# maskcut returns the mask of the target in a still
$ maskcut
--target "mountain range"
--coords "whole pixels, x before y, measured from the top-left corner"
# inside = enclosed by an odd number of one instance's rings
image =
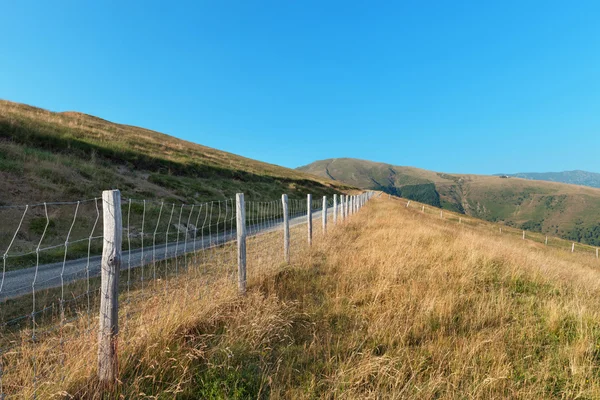
[[[337,158],[318,161],[298,168],[298,170],[366,189],[375,189],[424,203],[506,225],[557,236],[594,245],[600,245],[600,189],[557,182],[527,179],[505,175],[498,176],[463,174],[450,174],[409,167],[348,158]],[[565,173],[561,176],[565,179],[576,176]]]
[[[600,189],[563,183],[574,183],[600,186],[600,175],[581,171],[541,174],[520,174],[497,176],[443,173],[416,168],[348,158],[321,160],[295,170],[254,160],[186,141],[161,133],[142,128],[110,122],[100,118],[76,112],[53,112],[18,103],[0,100],[0,179],[3,189],[0,193],[0,206],[41,202],[75,200],[97,197],[105,189],[120,188],[126,198],[156,199],[189,204],[232,197],[237,192],[243,192],[252,200],[272,200],[287,192],[292,198],[302,198],[308,192],[316,196],[347,192],[358,188],[375,189],[487,220],[600,246]]]
[[[573,171],[554,172],[536,173],[497,174],[499,175],[503,175],[533,180],[538,180],[565,183],[600,188],[600,173],[597,173],[579,170],[575,170]]]

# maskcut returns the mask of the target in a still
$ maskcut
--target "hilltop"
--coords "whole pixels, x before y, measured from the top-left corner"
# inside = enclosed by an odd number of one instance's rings
[[[317,161],[306,166],[301,167],[297,170],[363,188],[374,189],[490,221],[503,223],[510,226],[557,236],[594,245],[600,245],[600,193],[599,189],[554,182],[536,181],[517,178],[504,178],[496,176],[461,174],[449,174],[408,167],[348,158],[340,158]]]
[[[230,197],[237,192],[245,192],[250,199],[275,199],[283,193],[289,193],[292,197],[307,193],[326,194],[349,189],[348,185],[278,166],[254,160],[179,139],[165,134],[142,128],[110,122],[100,118],[76,112],[54,112],[18,103],[0,100],[0,179],[4,187],[0,194],[0,205],[48,201],[76,200],[99,196],[102,190],[119,187],[125,196],[148,199],[155,198],[190,203]]]

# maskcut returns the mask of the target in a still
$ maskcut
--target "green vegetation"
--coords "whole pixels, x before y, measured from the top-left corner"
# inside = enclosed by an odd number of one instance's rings
[[[486,176],[438,173],[410,167],[396,166],[362,160],[344,158],[318,161],[298,169],[322,177],[326,176],[336,180],[363,188],[375,189],[453,211],[531,231],[560,236],[567,239],[593,245],[600,245],[600,231],[598,220],[600,213],[600,190],[596,189],[553,182],[535,181],[515,178],[503,179],[497,176]],[[577,173],[576,176],[582,179],[589,175]]]
[[[434,183],[427,183],[429,184],[411,185],[407,185],[400,187],[397,192],[399,196],[412,200],[418,201],[427,204],[437,207],[441,207],[440,198],[439,194],[436,189]]]

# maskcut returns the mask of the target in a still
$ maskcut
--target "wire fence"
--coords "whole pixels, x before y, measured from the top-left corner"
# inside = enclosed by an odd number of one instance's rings
[[[414,211],[429,215],[435,216],[447,221],[488,230],[496,233],[499,235],[507,235],[524,240],[529,243],[533,242],[548,247],[558,248],[573,253],[583,253],[600,260],[600,249],[597,247],[548,235],[541,233],[517,228],[501,224],[486,221],[435,207],[414,201],[389,195],[388,198],[403,203],[405,207]]]
[[[345,221],[373,196],[373,191],[358,195],[300,199],[276,199],[267,202],[245,201],[242,196],[192,205],[140,199],[120,199],[114,210],[108,208],[105,197],[71,202],[60,202],[0,207],[0,249],[4,249],[0,282],[0,398],[43,398],[55,393],[70,372],[66,366],[74,363],[69,357],[79,357],[86,374],[101,373],[102,363],[96,343],[102,343],[104,332],[101,326],[108,317],[100,311],[107,297],[107,270],[114,261],[118,268],[114,273],[117,298],[111,312],[116,312],[118,329],[109,333],[115,342],[117,337],[126,337],[157,294],[171,295],[173,289],[187,288],[185,301],[197,301],[207,287],[223,285],[230,287],[260,278],[301,255],[313,240],[324,240],[328,226]],[[119,247],[115,257],[107,258],[107,222],[116,223]],[[89,346],[81,347],[81,337],[87,338]]]

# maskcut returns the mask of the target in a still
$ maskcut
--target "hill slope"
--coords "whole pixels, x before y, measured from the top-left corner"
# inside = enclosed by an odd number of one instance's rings
[[[42,201],[71,200],[99,196],[103,189],[120,188],[125,195],[140,198],[157,198],[192,203],[232,196],[237,192],[244,192],[252,199],[275,198],[286,192],[293,196],[311,192],[316,195],[347,189],[346,185],[285,168],[253,160],[185,141],[146,129],[114,123],[95,117],[75,112],[58,113],[7,101],[0,101],[0,180],[4,189],[0,192],[0,205]]]
[[[318,161],[297,169],[322,177],[326,177],[363,188],[375,189],[491,221],[502,222],[507,225],[558,236],[589,244],[600,245],[600,190],[591,188],[560,183],[491,176],[438,173],[411,167],[404,167],[362,160],[344,158]]]
[[[553,172],[539,173],[526,173],[508,174],[508,176],[534,180],[539,180],[565,183],[600,188],[600,173],[589,172],[587,171],[576,170],[574,171]]]

